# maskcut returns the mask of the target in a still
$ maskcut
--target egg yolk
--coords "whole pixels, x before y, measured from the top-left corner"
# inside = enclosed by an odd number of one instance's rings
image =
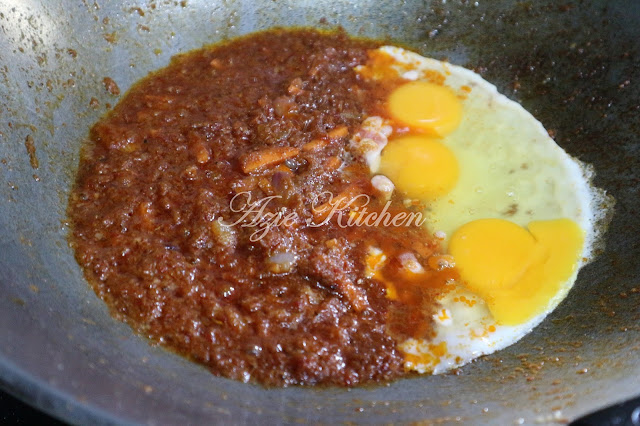
[[[445,194],[451,190],[457,182],[459,174],[458,162],[453,153],[444,145],[436,140],[423,136],[406,136],[390,141],[382,152],[380,167],[380,172],[393,181],[396,187],[410,198],[419,199],[433,199]]]
[[[469,289],[475,292],[484,299],[497,322],[504,325],[515,325],[523,323],[546,311],[550,303],[575,271],[582,251],[584,237],[583,232],[575,222],[569,219],[530,222],[527,230],[506,220],[498,219],[480,219],[464,225],[454,232],[449,243],[449,251],[454,258],[461,277]]]
[[[443,137],[455,130],[461,121],[462,113],[462,104],[450,88],[443,86],[423,81],[416,81],[402,85],[392,92],[388,100],[388,108],[392,117],[410,127],[421,130],[433,136]]]

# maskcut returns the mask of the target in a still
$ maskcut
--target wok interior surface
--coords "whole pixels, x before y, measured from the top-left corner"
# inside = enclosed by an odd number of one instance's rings
[[[503,423],[567,420],[640,393],[640,270],[636,216],[639,207],[640,63],[640,3],[632,1],[555,2],[469,1],[270,1],[124,1],[4,0],[0,6],[0,205],[0,385],[54,415],[73,422],[218,423],[281,422],[405,422],[427,420]],[[595,183],[616,199],[615,213],[606,236],[606,250],[582,271],[567,300],[529,335],[515,345],[447,375],[404,379],[382,386],[350,389],[330,388],[267,389],[212,376],[206,370],[135,336],[127,326],[113,319],[85,281],[66,242],[65,208],[82,144],[90,127],[119,97],[106,92],[102,79],[110,76],[123,91],[151,71],[166,65],[172,55],[227,38],[274,26],[312,26],[331,29],[338,24],[352,35],[388,39],[430,56],[474,69],[503,93],[517,100],[555,134],[557,142],[570,154],[595,167]],[[27,152],[32,137],[36,153]]]

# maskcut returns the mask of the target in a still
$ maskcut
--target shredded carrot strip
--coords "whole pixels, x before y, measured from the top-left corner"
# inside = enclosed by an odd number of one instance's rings
[[[331,139],[335,139],[342,138],[348,135],[348,127],[343,125],[337,127],[329,132],[328,135]]]
[[[317,151],[323,148],[327,145],[328,141],[323,139],[315,139],[307,143],[302,147],[302,151],[307,152]]]
[[[325,170],[330,171],[332,171],[338,169],[342,163],[342,161],[339,156],[335,156],[327,159],[324,164],[325,166]]]
[[[291,169],[285,165],[283,164],[281,164],[275,168],[275,171],[280,172],[286,173],[290,175],[294,174],[293,173]]]
[[[244,173],[250,173],[258,170],[264,168],[276,165],[299,154],[299,149],[291,147],[273,147],[243,155],[240,159],[241,166]]]

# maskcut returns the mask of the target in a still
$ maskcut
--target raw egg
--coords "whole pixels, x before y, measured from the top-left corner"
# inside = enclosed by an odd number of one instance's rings
[[[388,109],[392,116],[399,121],[415,129],[422,130],[429,134],[440,137],[444,136],[455,130],[461,120],[462,108],[461,103],[452,90],[445,86],[423,81],[414,81],[401,86],[392,92],[388,101]]]
[[[391,93],[387,101],[388,119],[376,118],[378,127],[388,129],[365,154],[372,173],[389,179],[401,195],[426,207],[427,226],[441,242],[446,261],[443,267],[456,267],[460,278],[452,282],[438,300],[438,307],[434,315],[435,337],[428,339],[408,339],[399,345],[405,356],[405,367],[411,371],[440,373],[464,364],[475,358],[515,343],[545,318],[564,298],[575,281],[579,270],[591,257],[599,235],[596,223],[606,216],[604,205],[611,204],[603,192],[590,184],[592,174],[586,166],[570,156],[555,143],[541,124],[519,104],[498,93],[495,87],[470,70],[415,54],[397,47],[386,46],[378,49],[377,55],[387,55],[386,63],[401,82]],[[371,248],[368,270],[375,276],[375,267],[385,260],[385,254],[377,248]],[[370,78],[387,78],[386,72],[364,72]],[[394,298],[393,283],[386,283],[389,297]],[[388,131],[390,127],[404,129],[401,134]],[[365,71],[366,65],[355,69]]]
[[[391,180],[397,188],[409,197],[420,199],[433,199],[448,193],[455,185],[458,179],[459,171],[458,163],[455,156],[448,147],[436,139],[420,136],[406,136],[395,140],[386,146],[382,153],[380,164],[380,172]],[[425,170],[430,172],[425,176]]]

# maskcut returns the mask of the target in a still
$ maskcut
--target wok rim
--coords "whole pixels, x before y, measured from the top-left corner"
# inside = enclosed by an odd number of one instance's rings
[[[0,389],[8,393],[26,404],[59,420],[72,424],[110,425],[115,424],[134,424],[110,412],[98,407],[92,401],[82,402],[65,391],[50,384],[41,379],[36,377],[14,364],[4,355],[0,355]]]

